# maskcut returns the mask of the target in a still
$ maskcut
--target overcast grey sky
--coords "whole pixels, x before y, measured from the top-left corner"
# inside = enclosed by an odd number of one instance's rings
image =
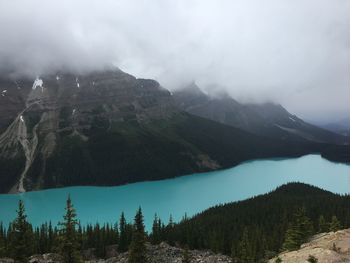
[[[204,89],[216,85],[225,89],[233,96],[243,101],[274,101],[286,106],[288,110],[305,118],[316,120],[340,119],[350,114],[350,1],[344,0],[142,0],[0,0],[0,70],[12,68],[21,73],[41,74],[48,70],[57,70],[62,68],[81,69],[97,69],[111,63],[138,77],[156,78],[165,88],[176,89],[194,80]]]

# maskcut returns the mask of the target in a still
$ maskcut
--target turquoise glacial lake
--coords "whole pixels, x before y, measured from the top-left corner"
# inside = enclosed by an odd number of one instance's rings
[[[66,198],[70,194],[81,224],[92,223],[115,223],[123,210],[129,222],[133,219],[135,212],[140,205],[143,209],[146,226],[149,230],[156,212],[166,223],[171,214],[175,222],[179,220],[186,214],[191,216],[208,208],[215,205],[244,199],[268,192],[283,184],[290,182],[304,182],[337,193],[345,194],[350,192],[350,165],[330,162],[317,155],[309,155],[298,158],[268,160],[257,160],[246,162],[232,168],[224,170],[190,175],[167,180],[137,183],[113,187],[71,187],[16,194],[0,194],[0,220],[6,225],[14,219],[19,198],[24,201],[29,220],[32,224],[37,225],[51,220],[55,224],[62,219]]]

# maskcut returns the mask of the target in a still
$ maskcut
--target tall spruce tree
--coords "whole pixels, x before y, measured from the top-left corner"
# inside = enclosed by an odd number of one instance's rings
[[[114,243],[120,244],[119,243],[119,230],[118,223],[116,222],[113,227],[114,236],[113,237]]]
[[[151,243],[155,245],[155,244],[159,244],[161,241],[161,222],[157,215],[158,214],[155,214],[153,223],[152,227],[151,242]]]
[[[121,252],[126,252],[128,249],[128,243],[127,226],[126,220],[124,214],[124,213],[123,211],[120,218],[119,227],[119,238],[118,251]]]
[[[329,226],[329,230],[335,232],[341,229],[342,227],[340,222],[336,216],[332,216],[332,218]]]
[[[2,223],[0,223],[0,257],[5,257],[6,253],[6,246],[5,239],[6,233],[5,235],[5,230]]]
[[[131,245],[130,245],[128,261],[130,263],[146,263],[146,248],[145,244],[146,238],[144,222],[143,221],[143,217],[141,208],[139,208],[136,214],[134,221],[134,226]]]
[[[286,232],[285,239],[283,246],[284,251],[285,250],[294,250],[299,249],[300,245],[305,242],[312,235],[313,231],[313,226],[309,218],[307,217],[305,208],[303,207],[298,209],[297,210],[294,214],[293,220],[290,224]]]
[[[321,215],[318,220],[318,232],[321,233],[328,232],[329,230],[329,226],[326,221],[323,215]]]
[[[77,215],[72,203],[70,196],[68,197],[65,210],[66,212],[63,218],[63,222],[59,223],[60,227],[59,234],[59,251],[62,256],[65,263],[77,263],[82,262],[80,251],[79,235],[77,229],[78,226]]]
[[[17,216],[11,226],[11,230],[9,232],[9,236],[10,242],[9,246],[10,254],[16,261],[23,262],[27,262],[27,258],[33,254],[34,250],[34,241],[33,243],[34,236],[32,227],[30,223],[28,223],[26,214],[24,204],[22,200],[20,200],[18,205]]]
[[[236,258],[232,260],[236,260],[237,263],[253,263],[254,261],[254,252],[253,252],[251,243],[249,239],[249,235],[248,230],[249,229],[245,228],[241,239],[238,245],[237,258]]]

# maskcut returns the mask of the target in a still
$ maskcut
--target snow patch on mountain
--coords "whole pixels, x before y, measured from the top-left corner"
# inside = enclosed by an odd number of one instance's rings
[[[293,122],[297,122],[293,117],[289,117],[289,119],[293,121]]]
[[[38,87],[42,87],[41,88],[43,92],[43,80],[37,77],[34,82],[32,88],[32,90],[34,90]]]
[[[77,88],[80,88],[80,85],[79,80],[76,76],[76,82]]]

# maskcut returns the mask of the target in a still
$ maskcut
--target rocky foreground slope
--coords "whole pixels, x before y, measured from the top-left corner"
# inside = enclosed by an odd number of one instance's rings
[[[303,244],[299,250],[290,252],[285,252],[279,255],[279,258],[285,263],[307,263],[310,255],[315,257],[318,259],[318,263],[331,263],[350,262],[350,229],[341,230],[341,231],[326,233],[319,234],[315,236],[307,243]],[[276,262],[276,258],[269,260],[269,263],[273,263]]]
[[[148,262],[153,263],[155,262],[160,263],[181,263],[184,250],[180,248],[170,246],[164,242],[159,245],[153,245],[147,244],[147,256]],[[107,259],[94,259],[91,255],[93,251],[85,251],[84,255],[86,263],[128,263],[127,253],[118,253],[115,246],[111,246],[107,248]],[[203,251],[193,250],[189,252],[194,263],[230,263],[231,261],[229,257],[222,255],[218,254],[214,254],[208,251]],[[35,255],[30,258],[29,263],[57,263],[61,262],[59,255],[55,254],[46,254],[42,255]],[[14,263],[13,259],[0,259],[0,263]]]

